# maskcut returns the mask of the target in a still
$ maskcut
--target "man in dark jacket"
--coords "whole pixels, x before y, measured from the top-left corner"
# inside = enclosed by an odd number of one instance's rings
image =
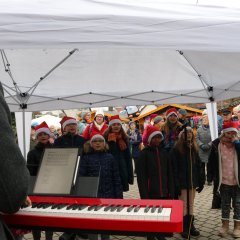
[[[26,166],[26,162],[21,153],[20,150],[15,141],[15,137],[11,128],[11,124],[10,113],[9,109],[4,99],[3,90],[0,82],[0,137],[0,147],[1,145],[0,157],[0,212],[7,213],[14,213],[18,211],[20,207],[26,199],[28,186],[29,177],[29,173]],[[0,240],[12,240],[14,239],[11,233],[2,219],[0,217]]]
[[[54,145],[55,147],[64,148],[74,147],[79,148],[79,155],[81,155],[82,154],[83,146],[86,140],[81,136],[77,134],[77,122],[75,118],[64,116],[61,121],[60,123],[61,125],[63,135],[56,139],[55,138]],[[66,240],[74,238],[75,234],[73,233],[65,233],[58,239],[62,240]],[[82,235],[83,238],[87,238],[87,235]]]
[[[54,141],[54,146],[62,148],[72,147],[76,147],[80,149],[80,150],[82,149],[85,142],[85,139],[81,136],[77,134],[77,122],[75,118],[64,116],[61,121],[60,123],[62,128],[63,135],[58,138]]]
[[[38,125],[35,129],[36,144],[34,148],[28,152],[27,159],[27,166],[29,170],[31,176],[37,176],[38,171],[40,166],[41,160],[43,156],[45,149],[51,147],[52,145],[50,142],[50,138],[52,135],[51,131],[48,126],[46,122],[45,121]],[[32,230],[33,238],[35,240],[40,240],[41,238],[41,230]],[[46,240],[52,240],[53,235],[53,231],[45,231],[45,236]]]
[[[144,148],[140,154],[138,161],[137,168],[137,179],[139,191],[141,199],[173,199],[174,195],[174,183],[172,170],[171,161],[166,151],[161,147],[161,143],[163,139],[163,135],[157,128],[153,126],[149,126],[146,133],[148,145]],[[163,234],[156,236],[148,236],[147,239],[150,240],[157,238],[158,239],[165,239]]]

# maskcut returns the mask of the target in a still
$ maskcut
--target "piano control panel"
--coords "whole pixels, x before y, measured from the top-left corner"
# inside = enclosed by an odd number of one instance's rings
[[[31,196],[32,206],[21,208],[16,214],[10,215],[3,215],[3,217],[8,224],[16,227],[29,228],[27,229],[35,228],[45,230],[50,229],[60,231],[64,231],[68,229],[101,232],[133,232],[137,233],[174,232],[182,232],[183,210],[183,205],[181,200],[151,200],[129,199],[110,199],[88,198],[52,197],[36,196]]]

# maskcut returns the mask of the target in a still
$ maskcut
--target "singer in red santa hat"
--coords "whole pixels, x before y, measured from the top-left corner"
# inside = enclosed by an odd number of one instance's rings
[[[36,143],[35,148],[28,152],[27,159],[27,166],[29,170],[31,176],[35,176],[37,175],[41,160],[45,149],[53,146],[50,142],[50,138],[52,134],[46,122],[44,121],[39,125],[35,127],[35,131]],[[40,240],[41,238],[41,231],[39,230],[32,230],[33,238],[35,240]],[[50,231],[46,231],[45,234],[46,240],[52,240],[53,234],[54,233]]]
[[[161,143],[164,139],[163,135],[156,126],[148,126],[146,134],[147,144],[143,150],[140,153],[136,170],[137,174],[137,180],[138,184],[139,192],[141,199],[173,199],[174,195],[174,184],[172,168],[171,160],[168,153],[161,147]],[[161,239],[165,239],[163,234],[155,236],[153,235],[146,236],[148,240]]]
[[[86,141],[83,137],[78,134],[77,126],[77,122],[75,118],[64,116],[60,122],[62,130],[63,135],[56,139],[55,140],[54,145],[55,147],[64,148],[75,147],[79,149],[79,155],[82,155],[83,147],[83,146]],[[75,233],[67,232],[66,232],[62,234],[61,238],[64,239],[70,239],[75,237]],[[81,234],[81,237],[86,239],[87,237],[87,235],[83,234]]]
[[[166,111],[166,122],[163,124],[162,128],[162,132],[164,136],[164,148],[168,151],[170,151],[171,150],[178,139],[178,136],[181,130],[182,130],[181,128],[182,124],[178,121],[178,114],[176,109],[175,108],[171,108]]]
[[[209,157],[208,168],[208,174],[214,182],[214,184],[220,192],[221,197],[222,225],[219,231],[219,235],[225,238],[229,233],[229,228],[230,214],[231,206],[233,206],[233,212],[234,228],[232,234],[234,238],[240,238],[240,145],[238,137],[238,123],[231,121],[224,121],[223,128],[220,137],[212,142],[212,147],[211,152]]]
[[[122,185],[123,191],[129,191],[129,184],[133,184],[133,168],[132,159],[129,146],[129,142],[128,137],[122,127],[122,123],[119,117],[119,115],[114,115],[116,116],[111,116],[109,123],[109,128],[105,131],[104,135],[105,139],[109,146],[109,150],[110,152],[114,157],[117,162],[119,169],[120,176]]]
[[[55,138],[54,146],[57,147],[65,148],[70,147],[77,147],[81,150],[82,149],[85,142],[85,139],[77,133],[77,122],[75,118],[64,116],[60,122],[63,134],[63,135],[56,139]]]
[[[97,134],[103,135],[106,130],[107,130],[108,126],[105,121],[104,118],[104,111],[102,109],[98,109],[95,114],[94,121],[88,125],[85,129],[83,133],[83,137],[88,140],[92,138],[91,137]]]

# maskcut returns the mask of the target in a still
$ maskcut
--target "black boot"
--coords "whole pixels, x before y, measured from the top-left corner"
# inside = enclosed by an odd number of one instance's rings
[[[195,228],[194,223],[194,216],[191,216],[190,214],[190,219],[192,219],[192,221],[190,231],[191,236],[199,236],[200,234],[200,232]]]
[[[219,193],[215,191],[213,194],[212,207],[212,209],[221,209],[221,197]]]
[[[189,215],[185,215],[183,218],[183,232],[181,234],[182,237],[186,239],[188,238],[189,230],[189,226],[190,220]]]
[[[76,234],[70,233],[63,233],[59,238],[59,240],[71,240],[75,239]]]

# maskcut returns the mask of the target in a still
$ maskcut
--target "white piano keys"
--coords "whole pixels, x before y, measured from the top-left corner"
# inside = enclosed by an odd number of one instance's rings
[[[70,217],[83,218],[107,219],[114,219],[131,220],[162,221],[170,221],[171,213],[171,208],[162,208],[161,212],[158,211],[158,206],[156,206],[156,209],[153,213],[150,208],[148,212],[145,212],[145,207],[140,207],[138,211],[134,211],[134,208],[129,212],[128,210],[129,206],[124,207],[121,211],[117,211],[117,208],[113,211],[109,210],[108,211],[104,211],[105,206],[96,211],[93,209],[89,211],[87,206],[83,209],[67,209],[68,205],[60,209],[56,208],[52,209],[51,207],[45,208],[33,208],[30,206],[19,210],[18,214],[42,215],[55,216],[61,216],[65,215]]]

